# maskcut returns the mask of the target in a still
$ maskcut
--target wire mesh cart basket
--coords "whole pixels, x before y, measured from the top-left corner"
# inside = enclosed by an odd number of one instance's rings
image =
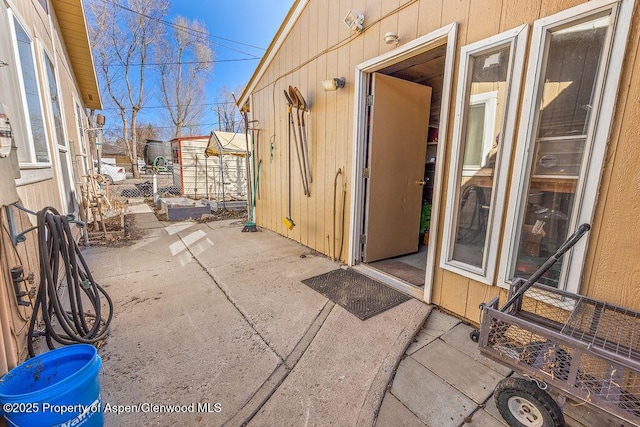
[[[480,353],[510,368],[526,378],[507,378],[496,386],[495,399],[500,413],[511,426],[564,426],[564,418],[560,406],[545,390],[551,389],[560,395],[559,401],[562,405],[566,399],[584,403],[630,423],[640,426],[640,313],[610,304],[542,285],[535,284],[535,280],[518,279],[510,288],[508,302],[499,310],[497,298],[483,305],[479,342]],[[577,231],[568,241],[567,251],[588,229],[588,225],[576,239]]]

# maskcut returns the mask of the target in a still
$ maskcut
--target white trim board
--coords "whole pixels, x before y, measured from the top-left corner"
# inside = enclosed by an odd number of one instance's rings
[[[456,50],[456,41],[458,24],[454,22],[450,24],[416,39],[402,46],[359,64],[355,70],[354,86],[353,157],[351,187],[352,201],[350,209],[350,218],[351,232],[349,236],[347,263],[352,267],[359,262],[360,255],[359,238],[364,215],[364,209],[362,202],[365,189],[361,175],[366,154],[366,122],[366,95],[367,75],[391,65],[446,44],[446,54],[441,106],[440,129],[441,141],[446,141],[449,117],[449,109],[453,70]],[[444,162],[446,143],[438,143],[431,224],[432,230],[437,230],[438,224]],[[431,302],[432,283],[434,275],[437,231],[430,234],[429,247],[433,249],[427,252],[427,265],[424,292],[416,289],[427,303]]]
[[[440,264],[441,268],[488,285],[493,285],[498,255],[498,241],[492,238],[494,233],[499,233],[503,218],[509,168],[514,137],[517,109],[519,102],[524,65],[524,59],[527,46],[528,25],[524,25],[463,47],[460,55],[459,74],[460,78],[456,98],[458,102],[456,106],[451,159],[449,174],[444,233]],[[482,53],[507,44],[511,44],[510,55],[510,62],[501,132],[501,139],[494,169],[494,179],[486,235],[486,240],[482,267],[476,267],[452,259],[455,234],[459,211],[458,202],[461,188],[460,183],[463,172],[461,149],[465,132],[463,128],[467,123],[463,116],[467,106],[463,101],[467,98],[469,87],[468,75],[471,56]],[[491,93],[484,93],[484,98],[488,97]],[[470,100],[475,101],[472,94]]]
[[[541,19],[535,22],[530,49],[527,75],[533,79],[526,84],[523,100],[517,140],[521,142],[516,151],[509,201],[509,206],[505,225],[498,279],[498,285],[506,288],[509,284],[509,274],[516,257],[513,253],[520,236],[516,235],[521,225],[521,218],[519,214],[523,208],[524,191],[531,173],[531,141],[537,122],[535,111],[540,83],[539,74],[543,65],[543,49],[546,42],[545,35],[550,28],[557,28],[610,9],[615,20],[612,32],[612,43],[605,47],[609,49],[607,67],[598,84],[599,95],[595,98],[596,104],[594,110],[597,116],[590,130],[590,146],[585,146],[585,161],[581,178],[576,189],[574,211],[568,226],[570,234],[581,223],[591,223],[593,219],[607,145],[613,120],[625,51],[632,18],[635,0],[594,0]],[[589,239],[587,235],[574,246],[563,266],[559,284],[561,289],[578,293]]]

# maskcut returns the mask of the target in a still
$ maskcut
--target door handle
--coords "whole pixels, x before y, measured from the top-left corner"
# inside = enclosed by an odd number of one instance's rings
[[[419,180],[421,181],[416,181],[416,185],[417,184],[421,186],[425,186],[427,183],[427,181],[425,180]]]

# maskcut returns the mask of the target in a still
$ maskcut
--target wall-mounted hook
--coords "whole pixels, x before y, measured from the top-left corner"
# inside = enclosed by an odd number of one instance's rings
[[[15,227],[11,227],[12,235],[12,239],[14,244],[21,243],[26,241],[26,234],[32,231],[37,229],[37,226],[33,226],[19,233],[15,229]],[[79,228],[83,228],[86,224],[82,221],[76,220],[74,214],[68,214],[63,217],[69,223],[76,224]],[[11,205],[20,210],[32,215],[37,216],[37,213],[26,208],[18,203],[15,203]],[[9,217],[10,222],[15,222],[11,213],[8,209]]]

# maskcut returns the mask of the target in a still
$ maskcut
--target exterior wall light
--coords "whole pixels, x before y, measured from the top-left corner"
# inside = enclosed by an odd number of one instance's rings
[[[354,10],[350,10],[343,20],[346,25],[354,31],[358,32],[363,30],[364,19],[364,15],[359,12]]]
[[[387,32],[384,36],[384,40],[386,44],[398,44],[399,42],[399,37],[397,33],[395,32]]]
[[[336,91],[336,90],[344,87],[346,82],[345,78],[341,77],[339,78],[335,78],[324,80],[322,82],[323,89],[326,91]]]

